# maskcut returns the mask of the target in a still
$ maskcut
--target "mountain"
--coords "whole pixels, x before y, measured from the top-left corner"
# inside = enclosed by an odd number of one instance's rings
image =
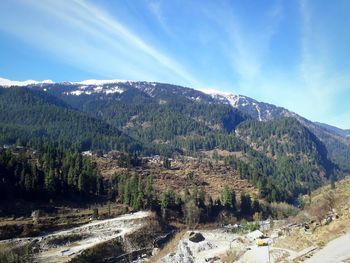
[[[240,110],[246,113],[253,118],[260,121],[266,121],[273,120],[277,119],[281,117],[296,117],[296,114],[285,109],[281,107],[278,107],[274,105],[262,102],[259,102],[251,98],[241,95],[229,94],[213,93],[209,93],[215,100],[225,104],[231,105],[231,106]]]
[[[242,179],[247,179],[256,186],[269,201],[286,200],[292,203],[300,193],[305,193],[338,176],[338,169],[328,157],[323,128],[285,109],[266,103],[261,103],[245,96],[237,95],[207,94],[194,89],[162,83],[118,80],[104,81],[88,80],[80,82],[46,83],[35,83],[21,87],[2,88],[0,95],[0,104],[4,112],[8,111],[9,115],[1,114],[0,122],[3,127],[12,127],[12,134],[19,134],[24,131],[30,131],[26,138],[32,139],[38,136],[51,139],[55,136],[67,143],[79,142],[79,149],[98,149],[105,150],[116,149],[145,155],[158,154],[169,156],[176,154],[198,157],[212,150],[223,150],[229,152],[228,156],[219,156],[226,163],[233,166]],[[6,131],[3,140],[4,143],[11,132]],[[311,130],[316,126],[318,135]],[[341,140],[333,136],[330,140]]]
[[[0,78],[0,86],[3,87],[13,87],[26,86],[30,85],[47,84],[53,84],[53,81],[49,80],[39,81],[32,80],[20,81],[14,81],[2,78]]]
[[[158,83],[123,81],[113,81],[110,83],[102,82],[103,85],[90,84],[86,86],[86,83],[93,83],[88,81],[83,84],[79,83],[66,83],[40,86],[35,84],[29,87],[34,90],[46,90],[47,93],[54,95],[73,107],[88,114],[93,117],[102,119],[108,123],[115,126],[136,138],[144,141],[151,142],[157,141],[161,144],[168,144],[180,137],[183,139],[196,135],[200,136],[212,132],[221,132],[228,133],[232,132],[237,125],[249,117],[231,106],[218,103],[208,95],[196,90],[167,84]]]
[[[81,112],[75,110],[60,99],[45,92],[32,90],[25,88],[0,88],[0,127],[1,131],[0,140],[2,144],[19,142],[26,144],[41,141],[56,141],[68,146],[69,145],[81,150],[87,149],[114,148],[122,150],[126,150],[136,144],[131,138],[115,128],[100,120],[92,118]]]
[[[189,88],[174,85],[151,82],[133,81],[113,80],[107,81],[86,80],[88,81],[34,85],[34,88],[41,89],[46,89],[51,93],[59,97],[74,107],[87,112],[95,117],[102,117],[110,123],[118,123],[117,127],[122,128],[128,126],[133,133],[138,130],[140,125],[144,127],[149,125],[149,117],[143,116],[146,114],[137,114],[140,112],[150,111],[150,108],[145,108],[144,104],[155,106],[156,103],[164,105],[169,103],[171,112],[175,112],[173,107],[174,103],[183,102],[182,105],[187,105],[181,109],[188,110],[184,117],[186,119],[189,117],[198,121],[208,120],[208,114],[200,116],[192,116],[188,112],[198,113],[198,108],[188,107],[189,103],[193,105],[206,105],[198,107],[205,107],[209,112],[211,107],[217,108],[220,104],[234,108],[239,110],[240,114],[235,113],[230,116],[226,116],[222,122],[215,121],[219,116],[211,116],[210,123],[211,128],[225,126],[228,131],[233,130],[236,125],[244,119],[251,118],[261,121],[265,121],[276,120],[282,117],[291,117],[295,118],[317,136],[319,140],[325,144],[329,158],[342,168],[350,170],[350,139],[349,132],[338,129],[332,129],[328,126],[312,122],[301,116],[284,108],[263,102],[259,102],[246,96],[211,92],[209,94]],[[157,135],[146,135],[154,140],[167,140],[170,136],[161,136],[156,139]],[[122,107],[118,102],[120,112],[108,108],[119,108],[115,105],[115,100],[126,104]],[[131,118],[130,106],[139,110],[133,110],[133,120],[129,122]],[[236,120],[229,126],[229,122],[232,118]],[[162,116],[163,112],[156,112],[157,116]],[[97,113],[95,106],[101,104]],[[137,127],[137,123],[136,117],[141,119]],[[127,108],[129,112],[125,114],[123,111]],[[159,125],[165,125],[160,120]],[[158,129],[155,123],[153,128]],[[187,129],[186,135],[191,132]],[[177,135],[183,135],[183,131]],[[107,104],[102,101],[108,101]],[[139,137],[142,135],[134,135]]]
[[[274,121],[260,122],[252,120],[243,123],[237,127],[236,132],[237,136],[248,144],[256,151],[263,154],[273,160],[275,160],[275,169],[267,173],[274,178],[276,184],[283,188],[286,192],[295,193],[300,192],[303,188],[305,193],[309,188],[315,188],[320,186],[327,180],[334,170],[334,164],[327,158],[327,151],[323,143],[309,130],[294,118],[289,118],[283,117]],[[265,172],[262,168],[260,173]],[[257,164],[256,167],[262,167]]]
[[[322,123],[316,122],[314,123],[332,133],[338,134],[339,136],[346,137],[350,137],[350,129],[345,129],[347,130],[341,129],[339,128],[334,126]]]
[[[299,115],[284,108],[263,102],[259,102],[251,98],[240,95],[228,94],[209,92],[208,94],[213,98],[225,104],[228,104],[247,114],[258,121],[265,121],[276,120],[282,117],[292,117],[298,120],[302,125],[306,127],[317,136],[319,140],[325,144],[328,154],[328,156],[331,160],[344,169],[350,170],[350,134],[349,130],[343,130],[333,126],[316,122],[313,122]]]

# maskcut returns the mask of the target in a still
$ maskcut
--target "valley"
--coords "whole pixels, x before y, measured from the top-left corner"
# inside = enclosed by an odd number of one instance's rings
[[[305,119],[287,110],[270,104],[262,103],[242,95],[209,94],[189,88],[162,83],[135,81],[83,81],[85,82],[43,83],[7,84],[0,88],[0,197],[0,255],[10,263],[22,258],[24,262],[180,262],[256,262],[257,258],[263,262],[300,262],[323,253],[321,249],[330,241],[348,232],[348,213],[347,202],[349,195],[348,164],[350,149],[347,133]],[[192,242],[191,235],[200,235],[205,240]],[[259,230],[263,234],[258,238],[249,238]],[[256,244],[262,237],[264,246]]]
[[[103,259],[108,262],[127,262],[130,257],[136,262],[206,262],[212,258],[216,262],[319,262],[320,258],[343,260],[348,260],[350,255],[346,244],[350,229],[348,224],[350,217],[349,199],[350,195],[349,189],[350,180],[346,179],[336,183],[335,191],[328,186],[315,191],[309,196],[304,197],[307,202],[304,208],[297,215],[279,220],[266,220],[259,223],[261,232],[249,230],[249,223],[252,227],[256,222],[243,223],[236,225],[198,225],[195,230],[184,228],[177,228],[176,233],[172,234],[173,230],[162,227],[156,215],[149,212],[140,212],[118,216],[112,219],[103,219],[95,220],[82,226],[30,238],[19,238],[0,241],[0,249],[6,249],[28,245],[35,253],[31,254],[32,262],[95,262]],[[319,206],[326,199],[328,207],[322,215],[314,214],[315,208],[320,214]],[[255,244],[259,238],[267,241],[269,246],[259,246]],[[197,240],[193,238],[193,233],[198,233],[203,237]],[[159,237],[164,239],[161,244]],[[166,238],[170,233],[170,239]],[[329,195],[333,195],[331,200]]]
[[[136,1],[80,0],[0,0],[0,263],[320,263],[350,263],[350,36],[350,1],[214,0],[189,1],[141,0]]]

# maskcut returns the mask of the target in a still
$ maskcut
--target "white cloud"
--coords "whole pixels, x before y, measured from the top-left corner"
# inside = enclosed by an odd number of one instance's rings
[[[295,36],[296,42],[300,40],[300,46],[295,45],[296,53],[300,53],[299,61],[293,61],[293,65],[286,64],[281,69],[269,61],[275,37],[285,34],[280,27],[287,20],[298,19],[294,12],[289,13],[286,3],[278,0],[261,8],[258,17],[247,18],[248,14],[237,10],[234,2],[228,1],[203,2],[199,1],[184,2],[177,5],[176,14],[165,13],[168,2],[159,0],[147,0],[145,10],[150,12],[159,25],[170,38],[155,40],[154,35],[148,35],[152,41],[147,41],[120,21],[118,16],[94,5],[90,2],[80,0],[40,1],[19,0],[15,2],[8,0],[2,0],[0,4],[0,29],[13,34],[39,48],[47,50],[51,55],[72,65],[94,73],[98,73],[102,77],[171,82],[194,87],[212,87],[253,97],[258,100],[273,103],[290,109],[313,120],[325,122],[335,120],[339,126],[340,120],[333,117],[336,111],[339,96],[350,89],[350,75],[348,70],[340,71],[336,69],[330,32],[332,28],[322,30],[330,25],[323,21],[327,14],[321,14],[314,9],[315,1],[299,0],[294,11],[300,11],[299,23],[293,23],[292,27],[301,26],[294,31],[301,30],[300,39]],[[171,27],[165,22],[174,21],[183,22],[179,28]],[[202,77],[201,82],[194,78],[193,72]],[[187,28],[182,28],[185,23],[194,23]],[[284,46],[280,46],[278,52],[283,53]],[[349,120],[342,120],[350,126]],[[348,116],[346,112],[338,116]],[[191,73],[185,69],[191,67]],[[148,38],[146,30],[143,35]]]
[[[326,114],[328,119],[335,111],[340,94],[350,88],[350,74],[342,72],[332,67],[334,56],[331,51],[334,47],[330,45],[328,38],[332,36],[323,33],[322,25],[320,25],[320,18],[323,14],[316,14],[311,2],[304,0],[300,0],[299,4],[302,21],[301,50],[301,61],[299,67],[299,76],[300,84],[303,89],[301,91],[307,99],[303,105],[315,119],[322,120]]]
[[[22,1],[14,5],[17,15],[0,11],[0,29],[8,32],[40,48],[46,49],[64,61],[107,77],[117,77],[122,74],[129,78],[131,77],[148,80],[163,80],[167,79],[171,76],[189,85],[199,85],[197,81],[177,62],[142,39],[105,11],[87,2],[79,0],[67,1],[50,1]]]
[[[147,0],[149,10],[150,10],[154,17],[157,21],[160,26],[166,34],[172,37],[174,37],[174,36],[168,25],[166,21],[166,18],[163,13],[162,5],[162,1],[160,0],[149,0],[148,2]]]
[[[242,93],[249,93],[259,85],[263,76],[263,72],[267,57],[270,51],[270,43],[278,28],[283,13],[281,2],[277,1],[275,4],[267,8],[267,12],[258,18],[254,17],[254,24],[251,20],[243,19],[230,4],[226,5],[217,5],[216,9],[208,11],[206,15],[212,19],[222,31],[222,38],[220,41],[224,54],[231,64],[233,72],[237,77],[236,88]],[[255,26],[251,27],[253,23]]]

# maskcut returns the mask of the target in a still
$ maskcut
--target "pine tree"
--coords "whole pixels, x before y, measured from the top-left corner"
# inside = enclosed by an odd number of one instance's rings
[[[241,211],[242,215],[246,215],[246,216],[250,215],[252,211],[252,207],[250,195],[248,194],[242,193],[241,196]]]
[[[236,208],[236,198],[234,190],[229,187],[226,184],[224,188],[224,189],[221,195],[222,204],[227,208],[230,209],[235,210]]]
[[[39,189],[39,176],[38,169],[36,164],[34,164],[33,166],[32,164],[32,169],[31,173],[32,177],[31,184],[31,189],[35,191],[38,191]]]
[[[53,169],[50,169],[48,173],[46,173],[45,178],[45,187],[46,191],[50,194],[54,194],[56,190],[55,180],[54,171]]]
[[[127,177],[124,183],[123,200],[123,202],[124,204],[129,206],[130,204],[130,182],[128,178]]]
[[[85,172],[84,174],[83,172],[79,174],[78,181],[78,189],[80,192],[84,192],[86,190],[85,186],[86,188],[86,181]]]
[[[75,180],[75,175],[74,170],[72,166],[70,166],[68,172],[67,179],[67,183],[69,187],[75,187],[76,185],[75,181],[74,178]]]
[[[146,200],[147,204],[146,204],[148,208],[152,208],[154,203],[154,196],[153,183],[153,179],[151,175],[150,174],[147,178],[146,185]]]

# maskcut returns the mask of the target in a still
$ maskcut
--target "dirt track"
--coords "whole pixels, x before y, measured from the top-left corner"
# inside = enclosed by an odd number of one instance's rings
[[[136,213],[124,215],[116,218],[92,222],[82,226],[33,238],[20,238],[1,241],[0,243],[17,244],[22,244],[35,243],[40,251],[37,256],[35,262],[43,262],[47,263],[52,262],[66,262],[78,255],[83,251],[98,244],[118,237],[122,237],[126,234],[134,231],[147,224],[146,218],[150,216],[150,213],[141,211]],[[66,241],[70,239],[70,243]]]

